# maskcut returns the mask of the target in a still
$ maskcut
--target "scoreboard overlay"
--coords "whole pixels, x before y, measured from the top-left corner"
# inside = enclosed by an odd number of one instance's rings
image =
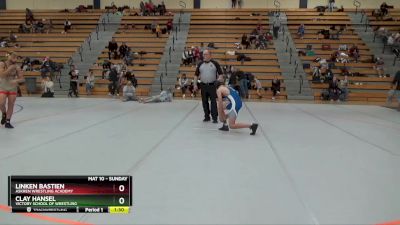
[[[132,176],[116,176],[104,175],[102,176],[8,176],[8,204],[14,213],[47,213],[45,212],[54,213],[129,213],[132,202]]]

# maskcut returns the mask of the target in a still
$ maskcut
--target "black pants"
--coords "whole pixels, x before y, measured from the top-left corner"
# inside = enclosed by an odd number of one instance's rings
[[[108,86],[109,92],[110,93],[112,94],[110,95],[114,95],[118,93],[118,90],[117,81],[111,81],[111,84],[110,82]]]
[[[201,84],[201,90],[202,102],[204,113],[204,118],[206,119],[210,119],[210,115],[209,98],[211,102],[211,115],[213,120],[217,120],[218,116],[217,105],[216,100],[217,96],[216,93],[216,89],[215,85],[203,84]]]
[[[70,88],[69,93],[68,95],[72,97],[72,93],[73,94],[77,97],[78,97],[78,83],[75,81],[70,81]]]
[[[274,25],[273,30],[273,34],[276,40],[278,38],[278,34],[280,27],[275,27]]]

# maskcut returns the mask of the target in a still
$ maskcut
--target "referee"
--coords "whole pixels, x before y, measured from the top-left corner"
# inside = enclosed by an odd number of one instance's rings
[[[223,81],[223,73],[219,64],[219,63],[212,59],[210,50],[203,50],[203,61],[198,64],[196,70],[194,78],[194,91],[199,90],[197,85],[199,80],[201,90],[202,102],[204,113],[204,122],[210,121],[210,112],[211,111],[211,116],[213,120],[213,123],[218,123],[218,116],[216,98],[217,98],[216,91],[216,87],[214,83],[217,80]],[[209,98],[211,102],[211,110],[210,110],[209,105]]]

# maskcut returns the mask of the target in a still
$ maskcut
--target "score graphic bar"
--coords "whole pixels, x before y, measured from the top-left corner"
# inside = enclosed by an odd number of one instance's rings
[[[129,213],[129,208],[132,204],[132,176],[9,176],[8,195],[9,193],[8,205],[12,208],[12,212],[50,212],[99,213]]]

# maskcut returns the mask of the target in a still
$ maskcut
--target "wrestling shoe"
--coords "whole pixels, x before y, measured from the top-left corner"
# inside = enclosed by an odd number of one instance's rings
[[[220,129],[219,127],[219,130],[224,131],[229,131],[229,129],[228,125],[224,124]]]
[[[9,128],[10,129],[15,128],[10,124],[12,123],[9,122],[5,123],[5,128]]]
[[[258,124],[254,123],[250,126],[250,128],[252,132],[251,131],[250,135],[255,135],[256,132],[258,127]]]
[[[4,125],[6,122],[6,113],[2,113],[1,125]]]

